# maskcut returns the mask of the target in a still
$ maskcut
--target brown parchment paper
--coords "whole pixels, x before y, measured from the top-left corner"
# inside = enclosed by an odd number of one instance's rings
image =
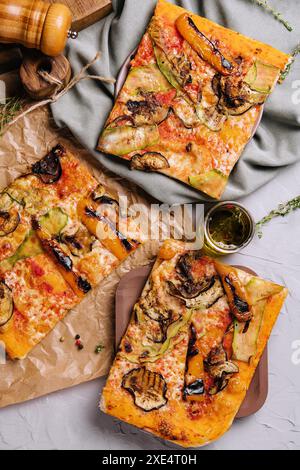
[[[114,306],[115,292],[120,278],[132,268],[148,264],[158,252],[158,242],[148,241],[140,247],[108,277],[101,282],[79,305],[68,314],[42,342],[33,349],[26,359],[18,361],[7,360],[6,364],[0,364],[0,407],[28,400],[105,375],[108,371],[113,357],[114,345]],[[103,170],[87,151],[79,146],[67,133],[56,129],[53,124],[48,109],[42,107],[18,122],[0,138],[0,190],[6,186],[17,177],[28,170],[28,166],[45,155],[58,141],[66,146],[88,166],[97,179],[120,194],[126,194],[132,202],[141,202],[149,208],[149,202],[144,195],[138,194],[136,187],[126,181]],[[74,336],[79,333],[85,348],[79,351],[74,343]],[[100,354],[95,354],[95,347],[99,344],[105,346]],[[61,337],[65,337],[64,342],[60,342]]]

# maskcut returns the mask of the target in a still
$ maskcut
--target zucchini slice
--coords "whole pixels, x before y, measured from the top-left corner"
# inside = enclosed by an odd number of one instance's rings
[[[179,91],[183,90],[182,89],[176,78],[176,71],[162,49],[156,46],[154,46],[154,51],[158,67],[161,72],[172,86]]]
[[[221,130],[228,117],[227,114],[221,113],[218,110],[215,106],[209,107],[211,108],[205,108],[201,103],[196,106],[196,112],[199,119],[201,123],[205,125],[206,127],[212,131],[213,131],[217,132]]]
[[[155,94],[149,93],[143,95],[141,100],[133,100],[131,99],[127,101],[126,106],[129,113],[133,120],[135,126],[151,125],[155,124],[159,124],[165,120],[168,116],[169,112],[169,107],[160,105],[156,99]]]
[[[272,65],[266,64],[262,62],[257,60],[249,70],[244,80],[248,84],[252,90],[263,93],[270,94],[278,80],[280,76],[280,69]]]
[[[14,308],[12,294],[11,290],[8,287],[3,281],[0,281],[0,328],[7,324],[11,318],[12,317]]]
[[[146,66],[140,67],[132,67],[129,72],[128,76],[126,80],[126,89],[130,94],[132,96],[139,94],[141,90],[144,92],[162,92],[167,91],[171,88],[169,82],[161,72],[157,65],[151,64]]]
[[[257,340],[262,322],[264,312],[266,304],[266,300],[262,300],[257,303],[251,308],[252,317],[249,325],[246,324],[235,319],[234,322],[234,334],[232,346],[233,350],[233,359],[248,363],[251,357],[256,353],[257,347]]]
[[[16,263],[20,260],[27,258],[36,256],[44,252],[38,238],[33,230],[30,230],[26,236],[24,240],[15,253],[10,257],[4,260],[0,264],[0,270],[4,272],[13,268]]]
[[[159,133],[157,125],[145,125],[140,127],[122,126],[114,128],[106,128],[103,132],[99,140],[98,149],[110,154],[122,156],[137,150],[141,150],[158,142],[159,140]]]
[[[178,96],[173,100],[172,107],[174,113],[181,121],[186,128],[193,128],[198,126],[202,123],[197,114],[194,106],[187,97],[183,96],[183,94],[178,94]]]
[[[247,295],[248,300],[251,305],[253,305],[262,300],[279,293],[283,290],[283,287],[272,282],[268,281],[255,277],[254,277],[246,284],[245,288]]]
[[[51,237],[59,235],[68,223],[68,216],[59,208],[57,207],[52,209],[47,213],[39,218],[38,223]]]
[[[211,196],[217,199],[219,198],[226,184],[228,177],[220,171],[216,169],[214,169],[199,175],[189,176],[189,184],[199,190],[210,195]]]

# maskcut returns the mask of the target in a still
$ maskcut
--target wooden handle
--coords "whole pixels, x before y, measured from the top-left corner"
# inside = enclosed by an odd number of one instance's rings
[[[0,35],[0,42],[12,43],[19,43],[29,48],[34,48],[41,49],[45,54],[53,56],[60,54],[64,48],[67,38],[68,31],[71,26],[72,16],[69,8],[62,4],[50,4],[46,2],[38,0],[0,0],[0,18],[1,22]]]

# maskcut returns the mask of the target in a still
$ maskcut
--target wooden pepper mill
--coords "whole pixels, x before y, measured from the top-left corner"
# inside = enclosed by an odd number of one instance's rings
[[[68,37],[76,37],[76,33],[70,31],[72,16],[70,9],[65,5],[57,3],[52,4],[39,0],[0,0],[0,16],[1,20],[0,35],[0,42],[21,44],[28,48],[34,48],[39,49],[45,54],[49,56],[56,56],[60,54],[64,48]]]

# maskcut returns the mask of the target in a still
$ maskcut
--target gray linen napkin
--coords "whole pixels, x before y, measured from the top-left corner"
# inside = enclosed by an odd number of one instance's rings
[[[265,106],[264,116],[255,136],[247,146],[242,156],[233,171],[222,199],[236,199],[252,192],[273,178],[280,168],[292,164],[300,158],[300,80],[300,63],[296,61],[289,76],[282,85],[278,86]],[[67,126],[78,140],[93,153],[96,159],[109,170],[136,183],[151,195],[160,200],[170,204],[210,200],[201,193],[184,184],[163,175],[129,170],[127,164],[118,157],[104,155],[95,150],[99,135],[113,104],[114,87],[91,80],[84,80],[51,107],[56,123],[60,126]],[[116,77],[123,62],[140,41],[155,6],[155,0],[114,0],[112,13],[101,21],[81,32],[76,41],[69,41],[66,52],[75,74],[84,65],[93,58],[99,49],[102,53],[102,58],[91,68],[91,73],[108,76]],[[183,0],[174,2],[192,11],[249,36],[270,44],[286,52],[290,53],[300,40],[300,0],[269,0],[269,2],[287,18],[294,27],[293,32],[289,32],[277,21],[250,0]]]

